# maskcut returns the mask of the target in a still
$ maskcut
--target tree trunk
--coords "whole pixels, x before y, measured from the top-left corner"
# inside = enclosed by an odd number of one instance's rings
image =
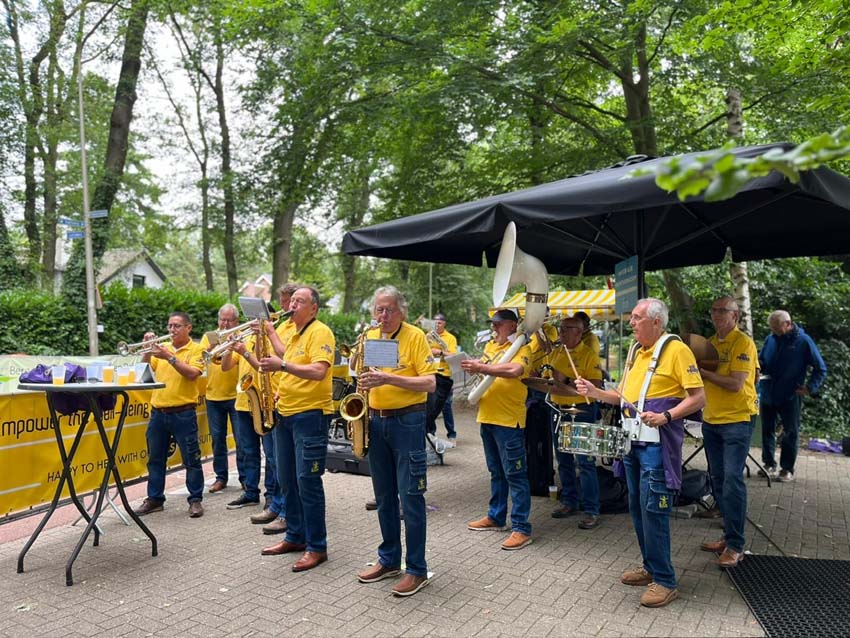
[[[122,61],[110,123],[110,129],[102,176],[95,189],[91,204],[91,210],[110,210],[121,183],[125,166],[133,107],[137,97],[136,88],[141,65],[141,55],[149,10],[148,0],[133,0],[126,28]],[[63,282],[63,292],[70,297],[82,298],[86,291],[84,246],[79,241],[74,247]],[[108,243],[111,221],[107,216],[92,223],[92,241],[95,273]]]
[[[231,145],[224,96],[223,78],[224,52],[219,29],[216,35],[216,61],[215,94],[221,134],[221,164],[225,219],[224,240],[224,249],[229,295],[234,297],[238,290],[237,270],[234,249],[234,220],[235,214],[234,191],[234,178],[231,166]],[[287,256],[289,253],[289,244],[287,244]],[[289,227],[291,233],[291,220]]]
[[[739,308],[739,328],[749,336],[753,336],[753,330],[749,286],[748,267],[747,262],[735,262],[730,260],[729,272],[735,300]],[[733,88],[728,90],[726,99],[727,105],[727,134],[732,139],[740,140],[743,136],[742,105],[740,90]]]
[[[693,310],[694,300],[683,284],[681,269],[676,268],[663,271],[662,275],[670,300],[670,313],[678,324],[680,333],[699,333],[699,327],[694,317]]]
[[[369,209],[369,205],[371,193],[370,179],[372,170],[372,163],[368,162],[357,177],[357,183],[358,191],[356,196],[352,198],[352,210],[348,211],[346,222],[346,229],[350,230],[361,226]],[[347,313],[356,312],[359,308],[357,289],[357,256],[341,253],[342,270],[344,287],[342,311]]]
[[[296,211],[299,203],[287,202],[282,202],[280,213],[274,217],[272,246],[273,258],[272,289],[277,290],[280,286],[289,281],[292,243],[292,229]]]

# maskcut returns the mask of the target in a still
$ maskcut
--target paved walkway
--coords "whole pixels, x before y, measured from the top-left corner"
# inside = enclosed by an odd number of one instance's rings
[[[628,515],[604,516],[602,526],[590,532],[577,529],[577,519],[551,519],[552,502],[545,498],[533,498],[534,544],[515,553],[499,550],[505,533],[467,531],[466,522],[485,514],[490,485],[472,412],[455,406],[461,445],[447,454],[447,466],[429,468],[428,558],[433,583],[409,599],[391,597],[392,580],[362,586],[354,574],[375,557],[380,534],[375,513],[364,511],[364,501],[372,494],[369,478],[345,474],[326,474],[330,561],[314,570],[296,575],[289,568],[296,557],[262,557],[259,550],[280,537],[264,537],[247,519],[256,508],[228,511],[224,504],[239,494],[232,488],[205,498],[206,516],[189,520],[184,496],[172,491],[164,511],[145,519],[159,539],[159,557],[151,558],[149,542],[135,527],[126,527],[108,510],[100,520],[105,533],[98,548],[86,546],[74,566],[75,586],[64,586],[64,564],[78,538],[78,529],[66,525],[45,531],[28,555],[25,574],[16,574],[16,557],[26,539],[11,540],[0,545],[0,635],[7,636],[333,636],[623,636],[763,636],[763,632],[726,576],[697,545],[720,536],[718,521],[672,519],[673,557],[680,583],[680,599],[666,608],[652,610],[639,607],[640,589],[621,585],[619,574],[640,560]],[[850,458],[802,453],[796,482],[767,487],[765,480],[750,478],[750,518],[787,553],[809,557],[850,559]],[[749,525],[748,542],[753,552],[775,554],[779,552]],[[144,491],[139,485],[132,492],[138,503]]]

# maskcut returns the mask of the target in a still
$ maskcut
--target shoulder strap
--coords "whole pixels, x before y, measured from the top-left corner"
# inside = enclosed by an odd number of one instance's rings
[[[665,334],[660,337],[656,343],[653,352],[651,360],[648,367],[638,401],[637,406],[639,411],[643,411],[647,392],[652,378],[657,368],[658,362],[668,342],[675,340],[682,341],[678,335],[670,334]]]

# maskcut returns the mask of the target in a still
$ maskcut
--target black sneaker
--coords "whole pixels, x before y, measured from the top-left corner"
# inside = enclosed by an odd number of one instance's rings
[[[229,503],[226,506],[227,509],[232,510],[238,509],[246,506],[255,505],[259,504],[259,499],[254,500],[249,498],[243,493],[240,497]]]

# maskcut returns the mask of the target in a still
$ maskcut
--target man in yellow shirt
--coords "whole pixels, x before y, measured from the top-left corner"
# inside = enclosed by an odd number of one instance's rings
[[[332,331],[318,319],[319,293],[314,287],[301,287],[293,293],[290,304],[294,329],[286,344],[284,357],[270,356],[261,360],[260,367],[263,372],[280,371],[278,410],[280,417],[275,430],[275,459],[285,501],[286,535],[283,541],[262,550],[263,555],[275,555],[296,552],[305,552],[292,566],[292,572],[302,572],[316,567],[327,560],[327,537],[325,515],[325,496],[322,479],[327,452],[329,419],[333,412],[331,367],[334,359],[335,341]]]
[[[549,359],[554,379],[562,383],[570,384],[571,393],[562,395],[552,394],[550,400],[561,408],[575,408],[580,411],[575,417],[575,421],[593,423],[599,418],[596,402],[588,402],[574,391],[576,375],[602,388],[602,372],[598,356],[582,339],[585,324],[576,316],[562,319],[559,328],[560,347],[552,352]],[[600,511],[599,488],[595,457],[586,455],[565,453],[558,450],[558,441],[556,435],[554,445],[562,488],[559,507],[552,512],[552,518],[566,518],[576,512],[580,501],[585,516],[577,525],[582,529],[593,529],[598,526]],[[581,491],[580,500],[576,479],[575,466],[577,461],[579,467]],[[564,350],[569,348],[569,358]],[[556,414],[556,425],[560,417]]]
[[[399,500],[404,514],[406,540],[406,574],[392,589],[394,596],[411,596],[429,583],[425,557],[427,466],[425,419],[427,394],[435,391],[437,366],[421,329],[405,321],[408,313],[408,305],[402,293],[393,286],[383,286],[375,291],[371,304],[372,316],[379,325],[367,332],[365,341],[385,339],[397,341],[398,358],[395,367],[366,367],[358,379],[358,391],[368,393],[370,443],[369,452],[370,468],[382,538],[376,564],[358,573],[360,583],[371,583],[399,575],[402,561],[401,528]]]
[[[629,509],[643,559],[642,567],[624,572],[620,582],[633,586],[648,586],[640,600],[641,606],[658,607],[667,605],[678,597],[675,574],[672,563],[669,518],[676,492],[681,488],[681,453],[684,436],[684,418],[700,410],[706,404],[703,384],[693,353],[681,340],[673,339],[667,341],[652,373],[652,363],[659,340],[665,337],[669,311],[663,302],[654,298],[646,298],[638,301],[631,314],[630,323],[637,345],[632,348],[633,355],[627,363],[622,391],[600,389],[591,381],[580,378],[575,382],[579,394],[615,405],[643,407],[639,414],[628,412],[628,417],[639,419],[643,429],[658,429],[658,436],[632,442],[630,453],[623,459],[629,496]],[[649,439],[658,438],[658,443]]]
[[[446,329],[446,316],[442,313],[437,313],[434,317],[435,332],[444,345],[428,337],[428,341],[432,354],[439,364],[436,376],[436,391],[428,395],[426,415],[426,432],[436,435],[436,419],[444,409],[451,396],[453,384],[451,369],[445,359],[445,355],[457,354],[457,338]],[[446,417],[445,424],[449,441],[454,443],[456,439],[456,433],[453,422]]]
[[[185,312],[172,312],[168,319],[167,328],[171,337],[171,343],[152,343],[148,352],[143,355],[143,361],[150,363],[157,381],[165,383],[165,388],[153,391],[151,400],[152,410],[146,433],[148,456],[147,468],[148,472],[147,497],[135,512],[139,516],[163,510],[166,468],[169,443],[172,435],[177,442],[185,468],[190,518],[200,518],[204,512],[202,504],[204,482],[198,433],[196,409],[199,395],[197,381],[204,368],[203,348],[190,339],[192,326],[190,318]],[[155,333],[149,332],[144,335],[144,341],[152,341],[156,339]]]
[[[525,425],[527,388],[520,380],[529,374],[530,348],[522,345],[510,361],[498,362],[510,348],[517,328],[518,318],[512,310],[502,309],[496,312],[490,320],[496,335],[485,347],[484,355],[480,360],[466,359],[461,364],[468,373],[492,376],[496,379],[479,400],[477,414],[487,467],[491,475],[491,496],[487,515],[478,520],[468,523],[468,529],[476,531],[501,531],[505,529],[509,492],[512,501],[511,520],[512,532],[500,547],[505,550],[518,550],[532,542],[530,520],[530,486],[527,470],[524,429]]]
[[[236,397],[237,376],[238,372],[235,368],[227,371],[222,370],[221,361],[212,361],[207,370],[207,380],[205,402],[213,452],[213,468],[216,478],[208,492],[215,493],[224,489],[227,485],[229,474],[227,441],[228,419],[237,444],[237,467],[241,483],[243,478],[239,462],[238,440],[236,435],[235,412],[234,406]],[[235,327],[238,323],[239,315],[238,309],[232,303],[227,303],[218,310],[218,327],[219,331]],[[251,500],[245,499],[244,494],[228,505],[229,509],[258,503],[258,499]],[[206,333],[201,340],[201,346],[206,352],[211,349],[210,341]]]
[[[747,504],[747,490],[743,475],[754,424],[753,414],[756,402],[755,379],[758,357],[757,349],[753,340],[738,329],[739,309],[734,297],[722,296],[711,303],[710,316],[717,333],[709,339],[719,354],[719,364],[715,371],[700,369],[705,384],[706,404],[703,416],[702,433],[714,494],[723,516],[725,537],[719,541],[703,543],[701,547],[704,551],[723,552],[716,564],[722,567],[734,567],[743,559]]]

